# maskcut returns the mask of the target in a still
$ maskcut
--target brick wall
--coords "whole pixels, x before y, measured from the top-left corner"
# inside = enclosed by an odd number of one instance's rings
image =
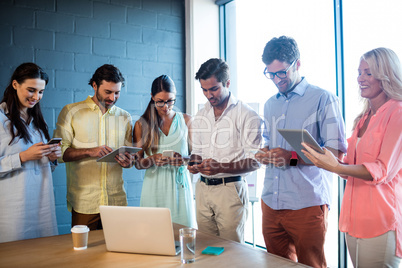
[[[114,64],[121,70],[127,82],[116,105],[132,113],[134,122],[143,113],[150,98],[150,89],[153,79],[162,74],[169,74],[177,85],[177,107],[184,112],[185,107],[184,54],[184,0],[9,0],[0,0],[0,91],[1,97],[14,69],[21,63],[30,61],[38,64],[49,74],[50,80],[41,103],[44,115],[52,135],[58,115],[64,105],[83,100],[94,92],[88,82],[96,68],[106,63]],[[66,178],[64,164],[60,164],[53,174],[56,209],[60,233],[68,233],[70,229],[71,217],[66,207]],[[123,171],[129,205],[138,206],[139,202],[144,172],[133,169]]]

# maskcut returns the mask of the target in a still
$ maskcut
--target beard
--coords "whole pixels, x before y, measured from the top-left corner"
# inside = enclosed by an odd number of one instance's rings
[[[111,99],[103,98],[97,91],[96,93],[96,97],[99,102],[100,106],[101,105],[107,109],[109,109],[116,103],[117,99],[114,101],[109,100]]]

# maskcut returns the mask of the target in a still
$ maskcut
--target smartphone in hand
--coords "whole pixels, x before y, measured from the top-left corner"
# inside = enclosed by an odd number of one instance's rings
[[[202,161],[196,160],[192,159],[194,160],[192,160],[188,162],[188,166],[191,166],[201,164]]]
[[[162,154],[163,157],[168,157],[173,158],[174,156],[174,151],[172,150],[164,150]]]
[[[198,165],[202,163],[202,158],[200,156],[194,155],[196,156],[192,155],[191,154],[190,159],[187,164],[189,166]]]
[[[49,141],[48,141],[47,145],[55,144],[59,144],[62,140],[62,138],[53,138]]]

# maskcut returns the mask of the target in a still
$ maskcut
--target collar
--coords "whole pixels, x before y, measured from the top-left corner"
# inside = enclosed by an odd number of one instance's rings
[[[230,106],[235,105],[237,105],[238,101],[238,99],[234,96],[233,95],[230,90],[229,92],[229,99],[227,105],[225,109],[225,112]],[[208,111],[212,109],[213,108],[209,101],[208,100],[204,106],[206,111]]]
[[[98,105],[93,101],[92,96],[88,96],[84,101],[84,103],[85,103],[89,106],[92,111],[99,110],[100,112],[100,109]],[[105,114],[115,114],[116,110],[116,108],[114,104],[110,109],[107,110]]]
[[[2,111],[4,115],[8,117],[9,112],[7,107],[6,102],[2,102],[0,105],[0,111]],[[33,120],[33,118],[31,118],[29,125],[32,124]],[[21,121],[22,119],[25,123],[25,119],[20,115]]]
[[[380,106],[376,113],[377,114],[382,112],[388,108],[390,106],[396,103],[397,102],[398,102],[397,100],[390,98],[389,100],[385,102],[382,106]]]
[[[381,113],[385,110],[390,106],[399,101],[396,100],[391,98],[389,100],[379,107],[377,111],[373,116],[377,115]],[[363,119],[366,119],[371,111],[371,109],[370,109],[363,115]]]
[[[2,102],[0,105],[0,110],[2,110],[6,116],[9,112],[8,111],[7,105],[6,107],[6,102]]]
[[[289,98],[293,95],[298,94],[296,95],[302,96],[304,95],[306,91],[309,84],[305,78],[306,77],[302,77],[302,79],[299,84],[295,87],[293,91],[289,92],[287,95],[287,97],[282,93],[278,92],[276,95],[276,97],[278,100],[281,96],[285,98]]]

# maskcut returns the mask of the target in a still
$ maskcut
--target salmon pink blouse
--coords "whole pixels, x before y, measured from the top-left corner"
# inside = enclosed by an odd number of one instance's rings
[[[348,176],[342,204],[339,226],[340,231],[345,232],[352,236],[359,238],[372,238],[383,234],[391,230],[396,231],[396,255],[402,258],[402,102],[391,99],[379,108],[376,114],[372,116],[366,131],[357,145],[359,130],[367,118],[368,114],[364,115],[357,125],[352,135],[348,140],[348,148],[345,163],[358,165],[363,164],[373,177],[373,181],[368,181]]]

